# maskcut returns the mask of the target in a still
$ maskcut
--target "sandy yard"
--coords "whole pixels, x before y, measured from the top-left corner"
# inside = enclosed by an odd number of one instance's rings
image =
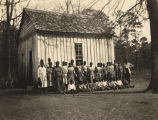
[[[146,79],[142,79],[138,77],[132,81],[135,83],[135,88],[126,89],[114,91],[113,90],[107,91],[95,92],[91,94],[89,93],[69,94],[64,95],[62,94],[55,94],[51,93],[43,94],[32,94],[26,95],[23,90],[16,89],[12,90],[0,90],[0,120],[158,120],[158,94],[153,94],[149,92],[145,93],[139,92],[147,86],[149,81]]]

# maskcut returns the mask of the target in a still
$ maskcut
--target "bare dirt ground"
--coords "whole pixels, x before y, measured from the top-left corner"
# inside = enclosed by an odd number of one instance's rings
[[[51,93],[43,94],[32,94],[26,95],[23,90],[0,90],[0,120],[158,120],[158,94],[153,94],[149,92],[145,93],[139,92],[146,88],[149,82],[149,75],[141,75],[141,74],[131,80],[135,84],[135,88],[124,89],[115,91],[112,90],[108,91],[98,91],[91,94],[89,93],[69,94],[64,95],[62,94],[55,94]]]

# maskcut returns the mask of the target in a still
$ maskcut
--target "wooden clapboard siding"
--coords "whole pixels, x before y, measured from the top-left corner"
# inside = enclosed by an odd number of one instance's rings
[[[65,37],[63,38],[64,40],[64,61],[67,61],[67,53],[66,46],[66,42],[67,42]]]
[[[87,37],[87,57],[88,55],[87,59],[87,63],[90,63],[91,61],[91,56],[90,43],[91,40],[90,37]]]
[[[109,44],[109,40],[107,38],[107,55],[108,59],[107,58],[108,63],[110,60],[109,56],[110,58],[109,53],[110,53],[109,50],[110,49]]]
[[[69,52],[71,55],[70,59],[72,59],[72,37],[70,37],[69,44],[70,48],[70,52]]]
[[[19,39],[20,37],[20,39],[23,38],[28,35],[33,33],[34,31],[34,27],[29,17],[27,16],[29,15],[24,14],[22,20],[22,21],[21,25],[22,24],[20,31]]]
[[[103,63],[105,63],[105,48],[104,43],[105,39],[102,39],[102,55]]]
[[[72,58],[71,53],[71,49],[72,51],[71,46],[71,37],[68,37],[67,40],[67,49],[68,61],[66,62],[70,62]]]
[[[96,65],[97,64],[96,51],[96,41],[97,40],[93,39],[93,44],[92,49],[94,49],[93,53],[94,52],[93,54],[94,58],[93,65]]]
[[[18,46],[18,61],[19,59],[18,63],[19,67],[18,66],[19,78],[20,76],[22,80],[23,78],[24,82],[25,82],[29,80],[28,77],[29,79],[29,52],[32,51],[33,55],[32,53],[32,58],[33,66],[35,62],[35,58],[36,59],[38,60],[35,54],[34,53],[35,50],[33,46],[34,44],[38,44],[36,43],[34,43],[34,35],[31,36],[26,39],[27,38],[20,40],[24,42],[20,42]],[[35,67],[34,65],[33,67],[33,76],[37,75],[36,74],[35,72],[36,70],[34,69]],[[23,71],[22,69],[23,67]]]
[[[66,61],[69,61],[69,57],[68,48],[68,43],[69,39],[66,35],[65,39],[66,37],[66,54],[67,58]]]
[[[114,54],[114,44],[112,38],[111,41],[111,62],[114,62],[115,57]]]
[[[100,50],[99,45],[99,38],[96,39],[96,44],[97,56],[97,63],[101,62],[100,61],[100,55],[99,48]]]
[[[45,47],[45,55],[46,53],[45,60],[46,65],[49,57],[49,52],[48,47],[49,49],[48,44],[49,40],[48,42],[48,36],[45,35],[44,37]]]
[[[52,37],[53,49],[53,54],[54,52],[53,58],[54,58],[53,60],[54,64],[57,60],[57,50],[56,41],[56,37],[54,36]]]
[[[64,56],[64,40],[61,36],[60,42],[61,46],[61,61],[65,61]]]
[[[102,64],[103,62],[103,47],[102,42],[102,38],[100,38],[100,57]]]
[[[109,62],[108,61],[108,56],[107,43],[107,39],[104,40],[104,44],[105,52],[104,51],[105,59],[105,63]]]
[[[110,57],[110,62],[112,62],[112,42],[111,44],[112,40],[108,40],[110,41],[110,55],[109,53]]]
[[[22,64],[22,54],[24,54],[23,57],[24,63],[23,74],[26,80],[28,78],[28,74],[29,70],[28,66],[29,62],[29,51],[33,51],[33,76],[34,80],[37,80],[37,73],[38,65],[40,64],[40,60],[43,59],[46,65],[47,63],[48,65],[48,58],[51,58],[54,66],[57,59],[60,63],[60,65],[62,65],[62,61],[65,61],[70,62],[72,58],[75,62],[75,43],[82,43],[83,55],[83,60],[87,62],[87,66],[91,61],[96,66],[98,62],[100,62],[105,63],[109,61],[112,62],[114,61],[114,49],[113,40],[104,38],[89,36],[71,36],[46,34],[35,34],[35,35],[29,38],[26,39],[28,40],[23,40],[20,44],[18,49],[19,53],[19,64]],[[19,69],[21,69],[20,66]]]
[[[86,61],[87,61],[87,41],[85,36],[83,36],[83,45],[84,49],[83,54],[83,60]]]
[[[41,36],[41,58],[44,62],[44,65],[46,61],[45,58],[45,49],[44,36]]]
[[[42,55],[41,50],[41,41],[40,36],[36,35],[37,43],[38,48],[37,46],[38,50],[37,49],[38,54],[38,61],[40,61],[41,57],[41,53]]]
[[[34,34],[33,39],[33,47],[32,45],[33,51],[32,49],[33,53],[32,55],[33,59],[33,80],[36,81],[38,80],[38,71],[37,73],[38,69],[38,46],[39,48],[38,43],[37,34]]]
[[[83,36],[79,39],[81,39],[82,45],[82,49],[83,51],[82,50],[83,57],[83,61],[87,61],[85,59],[85,49]]]
[[[57,61],[59,61],[61,65],[60,51],[60,37],[56,36],[56,40],[57,44],[56,42],[57,54]]]
[[[59,61],[60,63],[60,65],[62,65],[62,61],[65,61],[70,62],[72,58],[74,61],[76,60],[75,55],[75,43],[82,43],[83,55],[83,61],[86,61],[88,66],[90,62],[93,62],[94,65],[98,65],[96,64],[100,62],[102,63],[111,62],[114,60],[113,40],[107,39],[103,37],[101,39],[101,37],[83,36],[75,36],[57,35],[50,35],[50,37],[43,37],[42,35],[38,35],[41,37],[38,37],[41,44],[38,51],[39,56],[38,56],[39,58],[41,54],[41,58],[44,59],[45,62],[47,62],[46,60],[49,58],[51,58],[53,62]],[[42,39],[40,38],[44,38],[44,40]],[[38,45],[39,47],[39,42]],[[43,42],[44,41],[46,42]],[[39,53],[40,52],[42,53]]]
[[[94,46],[93,48],[94,44],[93,38],[91,38],[90,45],[91,57],[91,63],[92,61],[94,65],[95,61],[94,58],[95,60],[94,56],[95,58],[94,54],[95,52],[94,51]],[[87,65],[90,65],[90,63],[87,63]]]
[[[51,58],[52,64],[53,66],[54,64],[54,49],[53,51],[54,47],[53,49],[53,43],[52,36],[50,34],[48,38],[49,43],[49,47],[48,45],[49,51],[49,56],[47,57]]]
[[[76,57],[75,59],[75,49],[74,40],[74,36],[72,36],[72,43],[71,41],[72,45],[72,59],[75,61]],[[75,62],[73,63],[76,64]]]

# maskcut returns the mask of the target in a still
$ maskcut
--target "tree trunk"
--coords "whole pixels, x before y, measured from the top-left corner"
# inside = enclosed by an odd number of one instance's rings
[[[148,89],[152,89],[153,91],[153,93],[158,93],[158,0],[147,0],[147,7],[149,15],[150,22],[151,36],[151,62],[152,66],[151,75],[151,82],[148,88]]]

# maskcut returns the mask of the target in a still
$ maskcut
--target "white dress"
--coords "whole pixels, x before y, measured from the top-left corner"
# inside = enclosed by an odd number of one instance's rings
[[[125,63],[124,66],[124,68],[128,69],[129,73],[130,75],[131,73],[131,72],[130,68],[134,66],[132,64],[128,62],[129,63]]]
[[[46,72],[46,68],[44,67],[39,67],[38,70],[38,78],[40,78],[42,84],[42,88],[47,87],[48,87],[47,84],[47,79]]]
[[[68,67],[67,66],[63,66],[62,69],[63,82],[63,84],[68,84],[67,75],[68,71]]]
[[[74,84],[69,84],[68,87],[68,91],[72,90],[76,90],[76,88]]]

